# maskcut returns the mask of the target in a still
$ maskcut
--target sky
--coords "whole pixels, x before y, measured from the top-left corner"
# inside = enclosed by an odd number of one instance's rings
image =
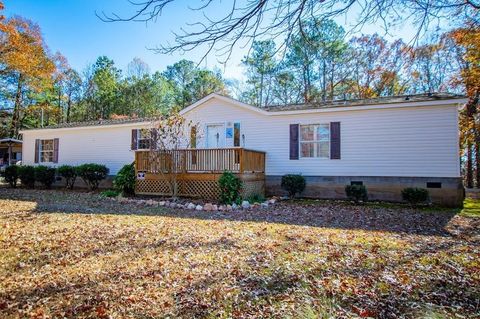
[[[172,31],[178,31],[188,23],[194,22],[198,16],[188,10],[188,1],[180,0],[166,10],[162,17],[154,23],[126,22],[107,23],[100,20],[95,13],[109,13],[113,12],[126,16],[133,13],[135,9],[125,0],[5,0],[5,13],[7,17],[16,14],[32,20],[38,23],[43,33],[47,44],[52,52],[60,51],[66,57],[73,68],[81,71],[90,63],[94,63],[98,56],[105,55],[114,60],[117,67],[125,70],[128,64],[133,58],[138,57],[147,63],[152,71],[163,70],[168,66],[184,58],[199,63],[203,54],[203,50],[197,50],[184,54],[176,53],[169,55],[155,53],[150,49],[157,47],[161,44],[172,43]],[[237,48],[233,53],[231,58],[225,66],[219,65],[214,54],[209,56],[199,65],[210,68],[218,66],[226,78],[244,79],[243,70],[241,66],[241,60],[248,52],[247,48]],[[390,30],[390,34],[387,38],[402,38],[408,42],[414,34],[414,29],[410,24],[404,23],[399,28]],[[217,1],[215,5],[215,10],[212,14],[222,14],[230,6],[230,1]],[[376,25],[369,25],[362,30],[363,34],[377,32],[384,35],[380,27]],[[344,24],[348,22],[348,18],[338,18],[337,23]]]

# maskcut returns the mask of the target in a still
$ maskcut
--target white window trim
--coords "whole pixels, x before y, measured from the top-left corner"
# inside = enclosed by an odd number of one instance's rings
[[[39,151],[38,158],[38,162],[41,163],[53,163],[54,158],[55,154],[55,143],[54,139],[40,139],[39,144],[39,148],[38,153]],[[52,143],[52,150],[44,151],[42,145],[43,141],[51,141]],[[43,157],[42,154],[46,152],[51,152],[52,154],[51,158],[53,159],[50,161],[43,161]]]
[[[299,124],[299,131],[298,133],[299,137],[298,142],[299,140],[299,157],[300,159],[311,160],[326,160],[330,159],[331,154],[331,139],[330,126],[330,122],[326,122],[328,123],[309,123]],[[313,157],[307,156],[302,156],[301,144],[304,143],[314,143],[314,154],[317,154],[317,148],[318,144],[316,144],[322,142],[317,140],[316,139],[316,134],[314,135],[315,139],[311,141],[302,141],[301,131],[301,127],[304,126],[312,126],[312,125],[316,126],[325,125],[328,127],[329,134],[328,143],[328,153],[326,157],[312,156]]]
[[[145,138],[141,139],[141,131],[144,130],[149,130],[147,129],[137,129],[136,134],[137,132],[137,150],[150,150],[150,146],[149,148],[141,148],[140,145],[140,140],[150,140],[150,138]]]

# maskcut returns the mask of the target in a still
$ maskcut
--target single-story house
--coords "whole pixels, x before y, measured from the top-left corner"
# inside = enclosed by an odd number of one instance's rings
[[[261,173],[267,194],[281,194],[280,181],[284,174],[303,174],[308,184],[302,196],[324,198],[344,198],[344,187],[348,184],[362,184],[367,186],[370,199],[401,201],[401,190],[406,187],[428,188],[432,201],[452,206],[459,205],[463,199],[463,189],[460,171],[458,110],[466,101],[464,96],[442,93],[327,102],[319,104],[288,105],[260,108],[217,94],[211,94],[179,112],[183,117],[196,123],[203,133],[194,135],[195,140],[185,149],[195,148],[193,153],[186,153],[189,157],[187,171],[199,172],[197,160],[199,149],[240,149],[260,151],[245,162],[239,161],[235,154],[230,164],[221,163],[221,168]],[[121,119],[67,124],[23,131],[23,164],[42,165],[78,164],[92,162],[106,164],[114,175],[124,164],[133,162],[140,150],[150,147],[143,133],[152,128],[152,119]],[[252,165],[252,161],[265,161],[255,169],[245,168]],[[138,180],[146,179],[143,173]]]

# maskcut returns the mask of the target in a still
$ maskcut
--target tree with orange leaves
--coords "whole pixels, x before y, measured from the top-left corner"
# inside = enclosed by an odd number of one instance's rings
[[[463,87],[469,99],[465,108],[460,115],[460,142],[465,152],[466,160],[465,171],[467,187],[473,187],[473,162],[475,162],[475,175],[476,187],[480,187],[480,124],[477,117],[479,111],[480,97],[480,26],[476,25],[472,25],[466,28],[457,29],[449,33],[448,37],[452,39],[457,47],[457,50],[461,56],[461,66],[457,75],[453,81],[455,85]]]
[[[22,119],[22,112],[25,106],[25,96],[30,92],[39,92],[47,86],[51,86],[52,76],[55,70],[55,66],[51,58],[47,47],[44,42],[39,26],[30,20],[21,17],[15,16],[9,19],[1,18],[0,23],[0,74],[5,97],[12,103],[12,118],[9,129],[10,136],[16,137],[20,128]],[[0,8],[3,9],[3,4],[0,3]]]

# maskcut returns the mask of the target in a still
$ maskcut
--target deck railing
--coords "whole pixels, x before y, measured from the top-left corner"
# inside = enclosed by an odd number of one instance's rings
[[[230,171],[236,173],[265,173],[265,152],[240,148],[216,148],[214,149],[183,149],[163,151],[141,150],[136,151],[135,158],[136,172],[141,171],[149,173],[173,172],[182,173],[221,173],[225,171]]]

